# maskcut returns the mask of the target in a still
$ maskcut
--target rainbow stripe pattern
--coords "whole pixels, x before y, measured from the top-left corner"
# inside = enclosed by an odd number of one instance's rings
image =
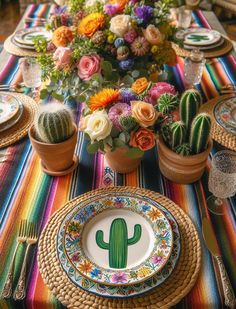
[[[19,227],[20,219],[26,219],[38,222],[41,231],[47,223],[51,215],[70,199],[90,190],[113,185],[126,185],[147,188],[162,193],[174,201],[191,217],[197,228],[202,242],[202,249],[203,259],[201,273],[193,289],[175,308],[198,308],[222,308],[224,303],[223,295],[219,272],[216,264],[206,248],[203,241],[201,231],[201,211],[206,208],[206,198],[210,195],[207,184],[210,159],[205,173],[200,182],[193,185],[180,185],[170,182],[161,175],[158,166],[158,154],[156,149],[146,152],[140,167],[132,173],[125,175],[113,173],[104,160],[103,155],[99,153],[93,156],[88,154],[86,150],[86,141],[80,132],[76,151],[80,160],[79,166],[72,174],[61,177],[52,177],[45,174],[41,171],[39,158],[32,150],[31,145],[27,137],[6,149],[6,161],[0,164],[0,291],[2,290],[10,263],[10,257],[13,253],[16,245],[16,238]],[[224,201],[225,207],[225,212],[223,216],[216,216],[208,214],[215,232],[221,253],[234,290],[236,290],[236,239],[235,235],[236,229],[236,197]],[[4,300],[0,298],[0,308],[32,308],[36,309],[57,308],[63,308],[42,281],[36,262],[36,246],[31,252],[30,262],[28,267],[27,280],[27,297],[22,303],[17,303],[12,300]],[[218,95],[221,86],[228,83],[236,83],[236,58],[234,52],[213,60],[206,65],[199,90],[203,93],[205,101]],[[4,68],[0,73],[0,84],[14,83],[21,80],[18,63],[19,57],[9,56]],[[182,58],[178,58],[178,64],[172,68],[166,67],[171,77],[171,81],[179,91],[184,91],[183,74],[183,67],[184,63]],[[26,15],[30,17],[48,17],[54,6],[42,4],[29,6]],[[206,19],[200,11],[195,11],[194,15],[196,26],[210,27]],[[16,272],[14,284],[18,278],[24,251],[23,245],[18,252],[15,266]],[[211,156],[219,149],[218,145],[213,149]],[[77,121],[81,110],[79,106]]]

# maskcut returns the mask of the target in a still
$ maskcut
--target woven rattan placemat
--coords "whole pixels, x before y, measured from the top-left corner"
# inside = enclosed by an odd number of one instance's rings
[[[217,142],[223,146],[231,150],[236,151],[236,135],[234,135],[228,132],[224,129],[217,123],[213,114],[214,107],[216,103],[220,100],[231,96],[236,96],[234,95],[225,95],[223,96],[219,96],[209,101],[201,106],[200,112],[205,112],[211,115],[212,119],[212,124],[211,137]]]
[[[0,132],[0,148],[3,148],[12,144],[13,144],[22,138],[26,135],[27,135],[28,130],[33,121],[36,110],[37,112],[38,105],[33,99],[26,95],[17,93],[9,92],[6,93],[9,94],[9,93],[19,99],[23,103],[24,107],[23,113],[19,121],[12,127],[2,132]]]
[[[232,42],[228,39],[226,37],[224,43],[220,46],[210,50],[206,51],[204,51],[204,57],[207,58],[212,58],[221,56],[229,52],[233,47],[233,46]],[[189,56],[191,51],[180,47],[177,44],[173,43],[172,42],[172,47],[173,47],[177,55],[183,57],[187,57]]]
[[[5,40],[4,45],[4,49],[9,53],[17,56],[24,57],[36,57],[40,54],[33,50],[24,49],[19,47],[12,42],[12,36],[14,35],[11,35]]]
[[[39,241],[38,252],[38,263],[40,272],[45,283],[56,297],[68,308],[96,308],[100,309],[119,308],[137,308],[142,309],[167,308],[179,302],[191,290],[194,285],[198,275],[201,263],[201,252],[200,241],[196,230],[190,218],[185,214],[183,210],[167,198],[159,194],[145,189],[129,187],[111,187],[88,192],[70,201],[56,212],[51,218],[42,233]],[[80,202],[84,201],[102,193],[111,193],[114,192],[125,192],[141,194],[157,201],[169,210],[175,218],[178,224],[181,235],[181,254],[176,268],[168,279],[161,285],[146,294],[136,297],[119,299],[115,298],[107,298],[94,295],[81,289],[71,282],[62,268],[58,260],[56,246],[57,231],[65,215]]]

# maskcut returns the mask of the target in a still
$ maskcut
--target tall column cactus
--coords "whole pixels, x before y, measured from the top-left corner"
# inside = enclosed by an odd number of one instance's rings
[[[73,123],[73,116],[70,110],[61,103],[51,103],[41,107],[35,119],[34,124],[35,129],[36,133],[36,138],[39,138],[40,141],[53,144],[62,142],[68,139],[72,135],[74,130]]]
[[[142,229],[140,224],[136,224],[134,227],[134,233],[132,238],[128,238],[127,224],[123,218],[118,218],[113,220],[110,228],[109,243],[104,242],[104,233],[100,230],[96,232],[96,242],[98,246],[102,249],[109,251],[109,266],[116,269],[125,268],[127,265],[128,250],[128,246],[132,245],[138,242],[141,237]]]
[[[201,113],[194,118],[191,129],[190,136],[190,146],[192,153],[196,154],[200,153],[206,149],[208,144],[210,134],[211,126],[211,119],[209,115],[205,113]]]
[[[201,95],[197,90],[193,89],[188,89],[190,90],[185,91],[182,96],[180,100],[180,117],[183,122],[186,126],[188,133],[190,130],[192,121],[197,114],[199,110],[202,100]]]
[[[184,143],[185,142],[186,132],[186,128],[185,124],[181,121],[177,121],[172,124],[170,128],[171,128],[171,146],[173,150],[178,146]]]

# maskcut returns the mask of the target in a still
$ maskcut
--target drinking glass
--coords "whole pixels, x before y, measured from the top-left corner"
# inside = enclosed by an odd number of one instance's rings
[[[209,210],[215,214],[223,214],[223,204],[222,199],[228,198],[232,196],[236,193],[236,152],[231,151],[227,150],[218,151],[214,156],[212,160],[212,166],[210,170],[209,177],[208,185],[209,187],[209,191],[213,194],[207,200],[207,205]]]
[[[34,97],[37,93],[37,88],[40,87],[41,83],[41,70],[39,64],[38,64],[36,59],[34,58],[26,57],[28,58],[21,58],[20,61],[20,68],[23,78],[23,80],[26,86],[32,89],[32,93]]]
[[[186,29],[190,27],[192,16],[192,11],[187,9],[184,7],[180,7],[178,11],[178,27],[181,28]]]

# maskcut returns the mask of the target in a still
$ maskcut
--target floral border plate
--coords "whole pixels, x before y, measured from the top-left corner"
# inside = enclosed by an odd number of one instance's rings
[[[69,263],[66,264],[66,257],[62,251],[60,251],[61,257],[64,260],[66,268],[66,272],[69,278],[77,285],[81,288],[87,291],[100,296],[106,297],[125,298],[140,295],[156,287],[165,281],[171,274],[175,268],[180,254],[181,249],[180,240],[180,234],[177,223],[172,215],[162,206],[157,202],[149,199],[145,197],[141,197],[151,203],[164,212],[171,225],[173,233],[174,240],[173,247],[170,257],[167,263],[162,270],[149,279],[141,283],[127,286],[111,286],[103,285],[99,284],[80,275],[75,275],[75,271],[71,267]],[[58,234],[58,240],[62,242],[62,235]],[[99,276],[99,274],[94,273],[95,276]]]
[[[176,37],[181,40],[184,40],[184,44],[195,46],[207,46],[218,42],[221,38],[221,34],[217,31],[209,29],[203,28],[190,28],[185,30],[181,30],[176,33]]]
[[[225,41],[226,40],[222,37],[219,42],[206,46],[199,46],[199,50],[204,50],[202,51],[208,50],[206,51],[213,49],[217,47],[220,47]],[[191,51],[194,47],[195,49],[195,46],[184,44],[184,48],[187,49],[191,49]]]
[[[1,125],[7,122],[17,114],[19,110],[19,102],[13,95],[4,93],[0,93],[0,125]]]
[[[13,36],[15,41],[21,44],[34,46],[33,39],[37,36],[41,36],[45,38],[49,41],[51,38],[51,33],[44,28],[42,27],[32,27],[34,28],[30,28],[22,29],[18,30]]]
[[[161,270],[167,262],[170,256],[173,245],[173,235],[171,226],[164,213],[153,204],[151,200],[148,201],[138,196],[116,193],[118,194],[97,196],[92,200],[82,205],[78,205],[66,215],[60,226],[58,233],[59,237],[57,243],[58,256],[64,270],[68,273],[73,272],[75,277],[81,275],[90,280],[104,285],[121,286],[135,284],[145,281]]]
[[[0,124],[0,132],[2,132],[8,129],[9,129],[15,125],[21,118],[23,113],[24,107],[22,103],[20,101],[19,103],[19,110],[16,115],[7,122],[6,123]]]
[[[234,97],[228,98],[220,100],[215,106],[213,112],[216,122],[227,131],[232,134],[236,134],[236,96]]]

